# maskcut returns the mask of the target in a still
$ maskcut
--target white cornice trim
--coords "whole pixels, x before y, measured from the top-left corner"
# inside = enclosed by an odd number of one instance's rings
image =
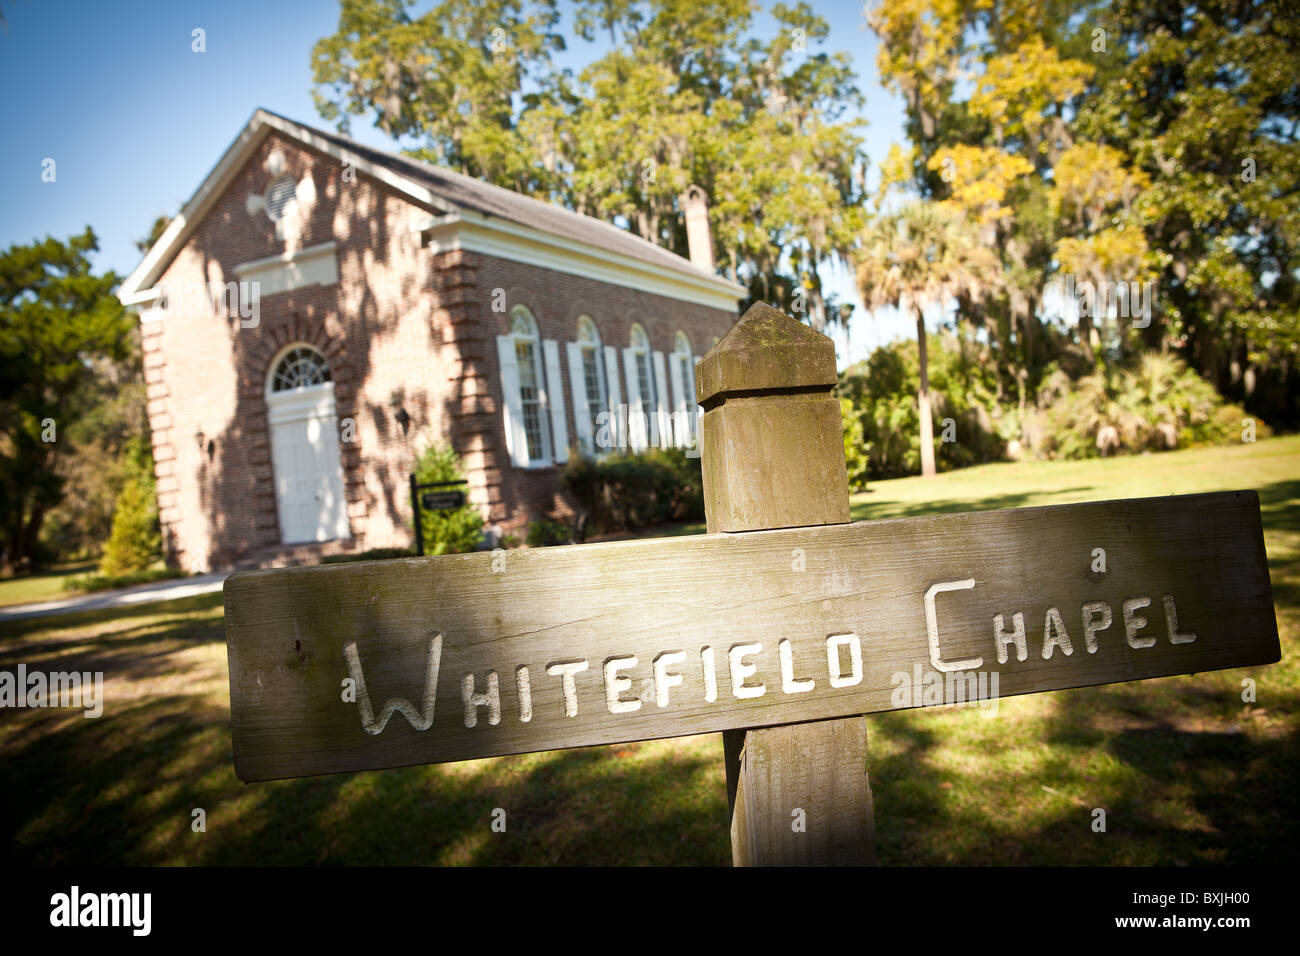
[[[240,275],[266,268],[278,266],[309,259],[334,252],[337,246],[336,241],[332,240],[326,242],[238,264],[231,269],[236,275]]]
[[[542,267],[623,287],[646,291],[666,297],[734,313],[745,290],[725,279],[702,273],[698,276],[620,255],[502,219],[483,217],[465,210],[458,219],[431,220],[422,231],[428,246],[434,253],[461,250]]]
[[[386,184],[398,192],[406,195],[419,204],[430,206],[443,212],[453,212],[454,208],[450,203],[414,181],[382,166],[374,164],[348,149],[322,137],[296,123],[259,110],[254,119],[260,117],[263,124],[280,132],[287,137],[298,141],[343,163],[351,165],[361,172]]]

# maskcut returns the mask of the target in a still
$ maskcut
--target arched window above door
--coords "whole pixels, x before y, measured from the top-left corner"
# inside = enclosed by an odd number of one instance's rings
[[[297,345],[285,352],[275,364],[272,373],[269,390],[274,393],[323,384],[331,380],[329,367],[324,357],[320,352],[308,345]]]

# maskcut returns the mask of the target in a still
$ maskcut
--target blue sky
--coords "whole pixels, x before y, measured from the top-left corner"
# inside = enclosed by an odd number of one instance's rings
[[[92,225],[101,241],[96,267],[126,275],[141,259],[134,245],[158,214],[174,214],[201,182],[258,106],[322,127],[311,97],[310,49],[316,40],[336,30],[338,0],[300,0],[293,2],[126,0],[119,2],[55,0],[0,0],[7,24],[0,32],[0,89],[7,91],[0,144],[0,248],[50,235],[65,237]],[[902,140],[902,104],[876,83],[875,37],[865,26],[860,2],[813,3],[832,28],[824,49],[846,51],[853,59],[864,95],[867,151],[875,167],[893,142]],[[861,310],[850,340],[836,336],[842,363],[891,338],[913,334],[910,323],[888,310],[869,318]],[[599,50],[569,35],[565,18],[566,50],[557,61],[578,71]],[[351,135],[375,147],[395,149],[395,143],[357,117]],[[850,275],[826,273],[823,277],[842,298],[857,302]],[[206,31],[206,53],[192,52],[191,30]],[[55,160],[55,182],[41,181],[45,159]]]

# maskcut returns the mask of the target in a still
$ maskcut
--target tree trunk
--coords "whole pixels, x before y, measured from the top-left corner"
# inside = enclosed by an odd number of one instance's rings
[[[1092,314],[1085,314],[1081,308],[1077,329],[1078,343],[1090,366],[1095,364],[1096,357],[1092,345]]]
[[[922,475],[928,477],[936,474],[932,419],[928,375],[927,341],[922,309],[918,305],[916,309],[919,358],[918,414],[920,421],[920,447]]]
[[[30,567],[31,550],[28,543],[32,539],[31,524],[26,515],[25,494],[20,497],[18,511],[10,519],[6,527],[2,549],[3,565],[1,569],[6,576],[27,571]]]

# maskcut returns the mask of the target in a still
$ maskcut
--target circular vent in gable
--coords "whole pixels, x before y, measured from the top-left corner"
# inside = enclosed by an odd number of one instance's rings
[[[285,174],[271,182],[266,191],[265,201],[267,214],[272,221],[279,222],[284,218],[295,201],[297,184],[291,176]]]

